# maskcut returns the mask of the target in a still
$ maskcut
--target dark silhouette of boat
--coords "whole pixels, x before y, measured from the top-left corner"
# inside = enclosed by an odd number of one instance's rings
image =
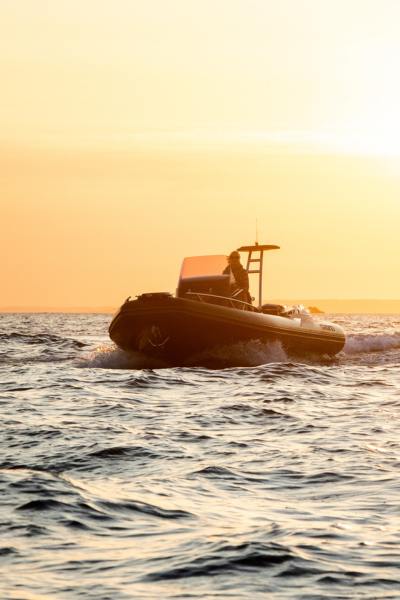
[[[244,341],[257,340],[265,342],[279,341],[287,353],[296,355],[313,354],[333,356],[342,350],[345,343],[345,335],[342,327],[329,322],[317,320],[302,306],[288,307],[276,304],[261,304],[264,251],[280,248],[274,245],[241,246],[237,251],[247,253],[247,273],[259,275],[258,290],[259,301],[258,306],[232,298],[232,284],[230,276],[222,273],[226,264],[226,257],[220,255],[193,257],[187,257],[183,261],[175,297],[167,292],[143,293],[133,300],[128,298],[115,315],[109,327],[110,338],[124,351],[138,351],[153,357],[161,358],[171,365],[184,365],[191,359],[211,349]]]

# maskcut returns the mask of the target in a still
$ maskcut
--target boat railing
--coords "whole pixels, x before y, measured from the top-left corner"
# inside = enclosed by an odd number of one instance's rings
[[[240,310],[255,312],[260,312],[258,308],[247,302],[224,296],[219,296],[217,295],[199,292],[186,292],[184,296],[189,296],[198,301],[226,306]]]

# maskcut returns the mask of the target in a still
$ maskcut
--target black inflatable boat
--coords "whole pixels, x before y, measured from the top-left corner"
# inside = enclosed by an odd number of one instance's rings
[[[259,306],[232,298],[232,287],[229,275],[222,274],[226,263],[226,257],[222,255],[191,257],[184,258],[175,297],[166,292],[141,294],[135,300],[127,299],[113,318],[109,328],[110,338],[124,351],[136,351],[163,359],[171,365],[184,365],[191,358],[213,348],[232,344],[240,341],[259,340],[264,342],[279,341],[287,353],[298,355],[309,353],[332,356],[341,351],[345,343],[345,335],[341,326],[315,318],[303,306],[287,307],[275,304],[261,304],[263,257],[265,251],[280,248],[276,245],[257,245],[239,247],[238,252],[247,252],[247,272],[259,275]]]

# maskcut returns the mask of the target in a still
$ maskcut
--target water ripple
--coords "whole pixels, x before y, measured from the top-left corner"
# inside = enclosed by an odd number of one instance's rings
[[[344,351],[335,360],[308,356],[295,361],[287,357],[280,346],[251,342],[217,349],[203,357],[207,366],[176,368],[118,350],[107,340],[108,315],[0,315],[0,401],[3,423],[0,460],[1,534],[0,556],[5,566],[0,586],[3,598],[225,598],[288,598],[293,599],[398,598],[400,553],[398,472],[400,464],[400,318],[396,316],[333,316],[350,334]]]

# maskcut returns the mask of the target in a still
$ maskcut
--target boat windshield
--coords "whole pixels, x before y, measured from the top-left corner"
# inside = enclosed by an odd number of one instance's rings
[[[227,258],[223,255],[211,255],[207,256],[197,256],[184,258],[181,269],[180,279],[221,275],[224,269],[227,265]]]

